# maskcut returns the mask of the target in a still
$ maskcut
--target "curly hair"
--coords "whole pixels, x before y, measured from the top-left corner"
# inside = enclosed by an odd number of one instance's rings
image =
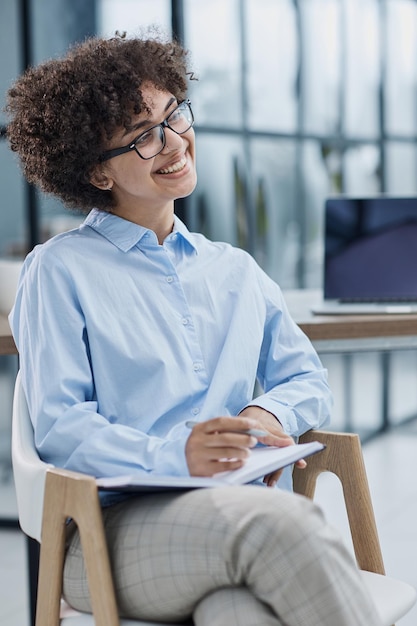
[[[154,84],[157,89],[169,91],[181,102],[187,93],[187,78],[193,78],[192,72],[187,69],[187,53],[177,41],[165,41],[158,36],[146,38],[131,38],[117,37],[106,39],[94,37],[71,48],[64,58],[51,60],[28,70],[9,88],[6,110],[10,117],[7,134],[11,149],[18,153],[23,170],[28,181],[37,185],[44,191],[58,196],[68,207],[87,212],[94,207],[107,211],[113,208],[112,194],[97,188],[89,182],[90,174],[115,131],[122,127],[129,130],[132,116],[149,110],[142,97],[141,87],[146,82]]]

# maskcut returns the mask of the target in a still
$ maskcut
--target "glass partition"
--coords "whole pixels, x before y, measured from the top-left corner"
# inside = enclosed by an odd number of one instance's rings
[[[299,3],[300,11],[300,37],[302,70],[301,75],[301,95],[303,103],[303,131],[311,133],[321,133],[330,134],[335,133],[341,128],[341,109],[340,104],[342,84],[342,56],[344,42],[342,24],[342,3],[335,0],[303,0]]]
[[[203,232],[209,239],[227,241],[235,245],[246,246],[248,235],[248,216],[243,198],[244,178],[241,167],[243,150],[242,140],[229,135],[200,135],[197,129],[196,147],[198,174],[198,185],[191,198],[191,202],[187,216],[188,225],[194,231]]]
[[[304,286],[310,288],[316,288],[320,285],[322,277],[323,251],[323,223],[324,199],[329,195],[340,191],[341,160],[339,151],[324,143],[312,140],[303,142],[300,153],[300,162],[301,166],[300,179],[300,191],[299,198],[302,208],[301,215],[298,222],[302,224],[302,250],[299,273],[301,273]]]
[[[16,157],[9,149],[6,142],[0,142],[0,187],[1,191],[0,208],[0,257],[16,257],[20,258],[26,255],[27,251],[27,239],[26,200],[26,186],[16,162]]]
[[[343,85],[344,100],[343,105],[344,118],[343,123],[345,133],[351,136],[376,138],[380,130],[379,103],[379,92],[381,77],[381,34],[379,22],[379,2],[375,0],[350,0],[344,3],[344,36],[346,43],[344,55],[344,63],[345,67]]]
[[[384,90],[386,114],[386,128],[388,133],[415,136],[417,132],[417,3],[413,0],[386,0],[386,81]]]
[[[416,193],[417,98],[417,0],[182,0],[41,0],[4,0],[0,4],[0,82],[2,103],[8,85],[23,67],[25,59],[35,63],[62,54],[71,44],[93,33],[110,37],[117,31],[127,31],[128,36],[154,24],[167,34],[175,30],[190,51],[192,67],[199,80],[191,83],[190,94],[195,112],[198,141],[199,180],[195,195],[183,213],[191,225],[201,224],[217,237],[249,249],[269,273],[293,287],[320,286],[319,256],[321,231],[321,214],[327,193]],[[0,222],[0,254],[5,254],[28,247],[82,218],[68,213],[59,202],[40,194],[30,194],[3,139],[0,143],[3,166],[0,176],[5,185]],[[273,246],[284,235],[296,243],[282,256]],[[217,184],[207,182],[213,170]],[[13,217],[7,209],[13,205]]]
[[[254,255],[259,263],[272,278],[278,281],[284,289],[297,283],[297,270],[301,252],[300,229],[296,219],[297,209],[297,144],[294,140],[276,139],[253,139],[251,143],[251,159],[253,170],[253,202],[255,236],[254,243]]]
[[[239,6],[238,0],[212,0],[205,2],[198,0],[184,0],[184,26],[186,45],[191,52],[193,68],[200,82],[194,88],[191,84],[191,96],[199,125],[215,127],[215,126],[236,128],[241,125],[243,116],[241,59],[242,49]],[[199,94],[194,99],[194,92]]]
[[[408,144],[397,142],[390,142],[386,149],[387,177],[386,185],[388,193],[404,195],[413,195],[417,194],[417,147],[414,142]]]
[[[0,187],[1,191],[0,208],[0,257],[21,256],[26,252],[25,238],[26,240],[25,186],[16,163],[16,158],[9,150],[4,138],[0,143]],[[6,115],[4,111],[6,100],[6,92],[14,79],[19,73],[23,62],[20,44],[20,30],[18,4],[13,0],[3,0],[0,4],[0,58],[8,62],[0,62],[0,126],[4,126],[6,122]]]
[[[0,4],[0,59],[7,60],[7,62],[0,62],[0,126],[5,122],[5,115],[3,110],[5,105],[5,98],[6,92],[15,76],[19,73],[23,62],[19,37],[20,33],[19,14],[16,0],[3,0]]]
[[[345,187],[346,193],[356,196],[367,196],[377,194],[381,188],[381,154],[378,145],[372,144],[362,144],[352,146],[346,149],[344,156],[344,167]]]
[[[247,113],[249,125],[253,130],[296,132],[298,111],[297,84],[299,65],[299,51],[297,27],[297,16],[294,3],[290,0],[277,1],[273,0],[250,0],[247,4],[245,27],[247,32],[247,71],[246,75],[248,95],[248,108]]]
[[[127,36],[137,34],[141,28],[145,28],[152,25],[156,25],[163,31],[167,33],[171,33],[171,4],[169,0],[97,0],[97,33],[103,36],[110,37],[115,35],[116,31],[122,32],[126,32]]]

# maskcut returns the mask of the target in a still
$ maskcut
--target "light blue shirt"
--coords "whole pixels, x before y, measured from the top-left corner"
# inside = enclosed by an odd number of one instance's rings
[[[25,261],[10,322],[19,353],[22,378],[35,431],[36,446],[43,459],[56,465],[102,477],[138,472],[178,475],[188,475],[184,444],[190,432],[184,423],[188,420],[206,420],[215,416],[233,416],[252,403],[276,415],[287,433],[295,436],[328,423],[331,400],[326,374],[313,347],[289,315],[280,290],[247,253],[228,244],[212,242],[200,234],[191,233],[177,217],[173,231],[160,246],[153,232],[109,213],[93,210],[80,228],[64,233],[35,248]],[[289,470],[280,485],[290,486]],[[262,391],[253,399],[256,380]]]

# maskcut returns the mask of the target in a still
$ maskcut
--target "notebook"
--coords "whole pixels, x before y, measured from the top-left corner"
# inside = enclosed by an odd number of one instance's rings
[[[216,474],[212,477],[182,476],[169,476],[141,473],[124,476],[119,476],[108,478],[100,478],[96,480],[97,485],[100,490],[141,492],[152,491],[163,491],[178,490],[247,484],[265,476],[271,472],[292,464],[301,459],[306,458],[326,448],[322,443],[314,441],[307,443],[297,444],[279,448],[264,446],[254,448],[246,462],[241,468]]]
[[[380,195],[375,197],[355,198],[340,196],[326,199],[325,205],[323,301],[311,310],[316,314],[398,314],[417,313],[417,197],[395,197]]]

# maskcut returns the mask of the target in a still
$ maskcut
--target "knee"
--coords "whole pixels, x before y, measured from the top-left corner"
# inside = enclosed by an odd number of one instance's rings
[[[324,516],[321,510],[312,500],[294,493],[277,489],[250,486],[239,488],[243,490],[239,496],[240,502],[243,506],[239,512],[239,522],[243,524],[253,519],[260,525],[273,530],[283,526],[296,529],[300,526],[306,530],[313,531],[325,523]]]
[[[228,505],[222,510],[222,518],[227,520],[227,528],[226,533],[236,545],[242,540],[248,550],[252,546],[255,552],[261,550],[274,550],[276,544],[289,546],[308,541],[316,542],[321,530],[327,524],[320,508],[307,498],[293,493],[279,490],[250,486],[237,489],[233,497],[229,497]]]
[[[236,585],[247,581],[263,580],[266,589],[274,581],[286,579],[288,572],[293,570],[295,562],[300,569],[320,560],[321,556],[328,553],[341,545],[341,541],[336,531],[329,527],[319,507],[310,500],[295,494],[259,488],[260,493],[246,494],[248,498],[243,509],[232,525],[228,524],[225,540],[225,552],[229,557],[227,565],[230,577]],[[276,574],[271,581],[271,571]]]
[[[269,533],[269,536],[278,535],[286,537],[289,542],[291,539],[295,542],[302,536],[306,536],[313,535],[326,523],[321,509],[311,500],[300,495],[285,491],[267,489],[264,499],[263,511],[259,510],[258,523],[265,526],[265,531]]]

